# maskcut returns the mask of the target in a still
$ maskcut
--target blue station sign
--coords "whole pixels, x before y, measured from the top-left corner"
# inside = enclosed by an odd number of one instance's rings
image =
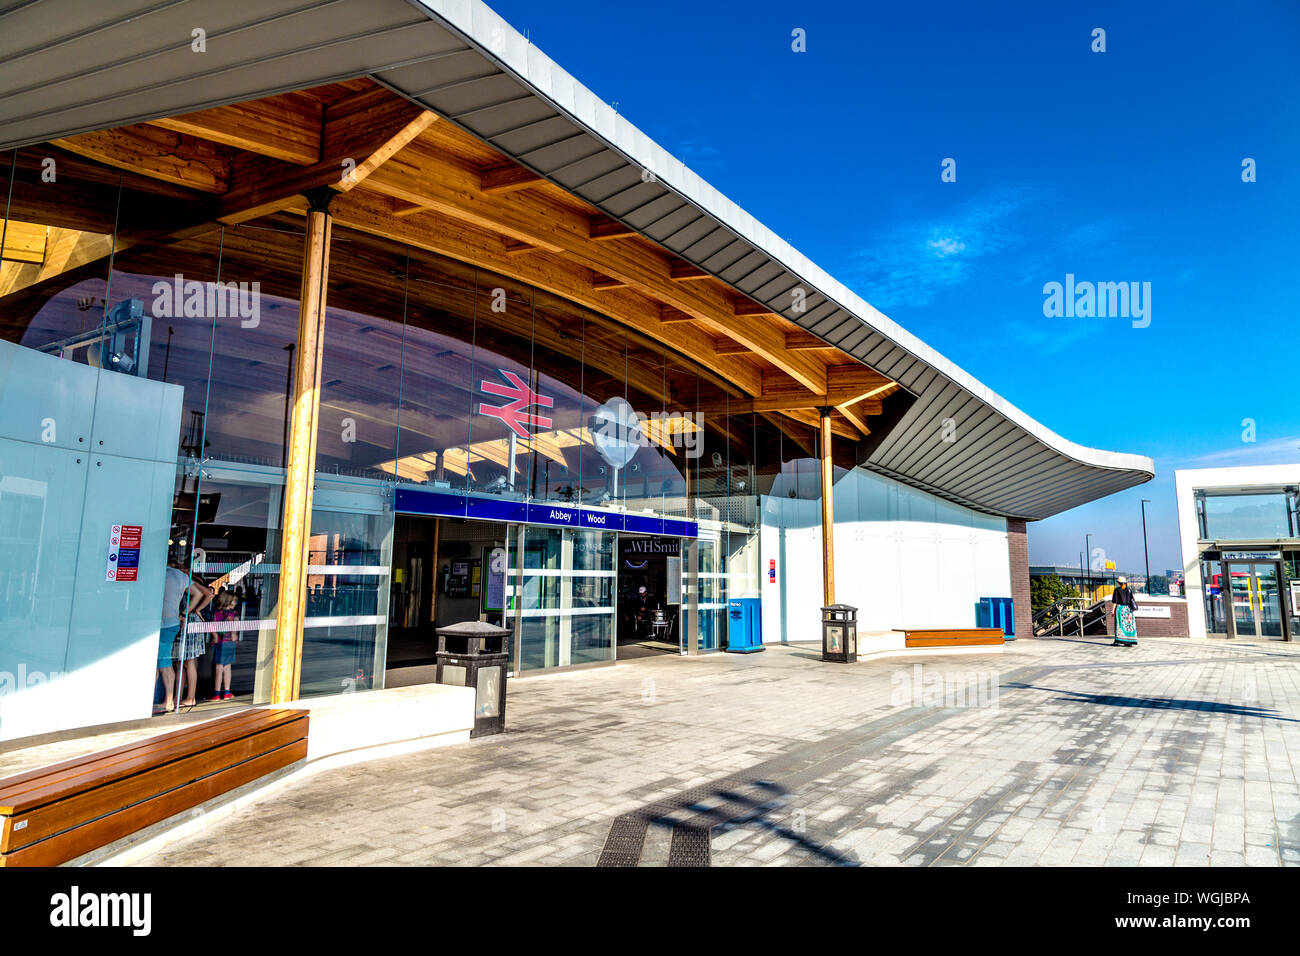
[[[526,502],[443,492],[435,492],[412,489],[396,489],[394,510],[402,513],[579,528],[595,530],[698,538],[698,523],[690,521],[583,508],[558,503]]]

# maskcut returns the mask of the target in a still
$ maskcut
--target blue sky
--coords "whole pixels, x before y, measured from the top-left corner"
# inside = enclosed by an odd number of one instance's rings
[[[1157,479],[1146,485],[1029,526],[1031,562],[1077,562],[1085,532],[1125,569],[1142,569],[1139,499],[1147,498],[1153,572],[1179,565],[1173,469],[1300,461],[1297,225],[1300,217],[1300,2],[1195,3],[939,2],[916,4],[786,2],[613,4],[591,0],[489,0],[494,9],[589,88],[707,180],[877,307],[1049,428],[1082,445],[1146,454],[1156,461]],[[1151,282],[1151,324],[1137,329],[1128,318],[1045,318],[1043,286],[1069,273],[1079,280]],[[941,161],[956,159],[956,182],[941,182]],[[1092,30],[1106,30],[1106,53],[1092,52]],[[1242,160],[1257,163],[1257,182],[1242,183]],[[806,53],[790,49],[794,29],[806,31]],[[1243,419],[1255,420],[1255,442],[1243,442]]]

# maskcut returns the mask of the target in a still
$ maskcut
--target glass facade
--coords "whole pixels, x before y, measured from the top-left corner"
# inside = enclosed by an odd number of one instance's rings
[[[1204,618],[1207,633],[1242,638],[1291,639],[1300,625],[1300,580],[1297,576],[1297,545],[1300,541],[1300,487],[1275,485],[1231,488],[1199,488],[1194,491],[1198,538],[1202,543],[1200,566]]]
[[[1196,497],[1201,540],[1248,540],[1292,538],[1300,534],[1297,524],[1297,503],[1295,491],[1276,491],[1250,494],[1218,494],[1201,492]]]
[[[728,594],[757,595],[757,496],[792,479],[800,494],[817,490],[812,428],[777,429],[766,416],[729,413],[729,384],[662,345],[563,298],[423,250],[336,228],[331,241],[301,678],[304,697],[383,686],[398,491],[406,489],[464,498],[466,519],[498,515],[481,502],[534,504],[694,523],[701,538],[681,567],[684,604],[695,603],[699,651],[723,647]],[[160,622],[186,620],[171,643],[160,625],[155,707],[167,705],[164,660],[182,662],[173,708],[216,696],[251,702],[269,701],[276,624],[284,485],[294,386],[304,231],[302,217],[284,213],[232,226],[211,225],[171,244],[120,242],[117,230],[145,221],[169,198],[167,186],[45,147],[19,150],[2,175],[7,252],[22,235],[44,243],[26,263],[7,257],[0,280],[0,339],[80,367],[103,399],[110,379],[144,407],[156,405],[149,388],[173,398],[157,458],[167,464],[166,517],[147,526],[139,562]],[[512,556],[509,614],[519,612],[518,664],[524,671],[614,660],[617,622],[617,534],[594,529],[539,527],[521,519],[501,529]],[[7,461],[0,503],[8,547],[0,560],[1,644],[16,648],[17,635],[69,628],[76,589],[65,554],[52,574],[33,576],[25,568],[60,553],[29,485],[43,463],[24,476]],[[78,206],[50,203],[40,178],[53,151],[60,181],[85,199]],[[47,269],[56,249],[75,248],[85,264],[61,271]],[[82,534],[100,538],[116,513],[91,511]],[[55,651],[45,663],[52,669],[70,655]],[[169,565],[185,579],[167,585]]]

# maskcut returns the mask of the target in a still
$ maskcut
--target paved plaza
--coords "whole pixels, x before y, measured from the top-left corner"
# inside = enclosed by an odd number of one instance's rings
[[[891,659],[848,665],[824,664],[813,647],[773,647],[758,655],[645,659],[606,668],[523,679],[510,683],[506,735],[321,773],[266,797],[244,812],[143,861],[154,865],[885,865],[1275,865],[1300,863],[1300,721],[1300,656],[1285,644],[1146,639],[1135,649],[1115,648],[1100,639],[1036,640],[1009,643],[1004,654]]]

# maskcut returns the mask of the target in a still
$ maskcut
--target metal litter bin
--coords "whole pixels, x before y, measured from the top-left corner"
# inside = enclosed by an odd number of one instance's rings
[[[437,629],[438,647],[436,654],[436,683],[475,688],[474,724],[470,734],[471,738],[504,732],[507,672],[511,629],[478,621],[467,621]]]
[[[857,650],[856,617],[856,608],[842,603],[822,608],[823,661],[850,663],[856,662]]]

